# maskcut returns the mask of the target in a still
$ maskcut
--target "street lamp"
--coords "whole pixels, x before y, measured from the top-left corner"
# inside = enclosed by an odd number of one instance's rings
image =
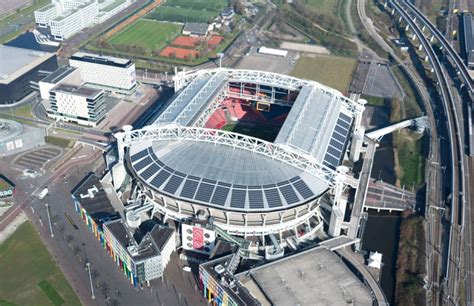
[[[90,262],[87,262],[86,264],[89,276],[91,291],[91,298],[94,299],[95,299],[94,290],[92,282],[91,271],[90,266]]]
[[[45,206],[48,218],[50,231],[52,239],[54,236],[54,235],[52,227],[51,218],[50,219],[49,204],[47,203],[46,202]]]

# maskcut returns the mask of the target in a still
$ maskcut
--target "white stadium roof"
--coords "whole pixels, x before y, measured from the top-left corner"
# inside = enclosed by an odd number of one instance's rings
[[[317,198],[333,185],[336,170],[343,156],[355,114],[362,112],[363,106],[345,97],[338,91],[314,82],[268,72],[219,68],[178,75],[175,81],[179,91],[153,124],[142,129],[125,133],[124,141],[130,146],[129,155],[133,170],[141,181],[158,191],[178,199],[240,211],[265,211],[293,207]],[[240,82],[272,86],[299,92],[297,97],[282,127],[273,143],[234,133],[202,128],[203,116],[209,115],[209,110],[223,94],[229,82]]]

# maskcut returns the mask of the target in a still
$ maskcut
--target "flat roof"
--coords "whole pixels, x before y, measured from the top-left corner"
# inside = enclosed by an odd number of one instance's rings
[[[362,283],[337,255],[324,247],[318,247],[290,256],[264,265],[236,275],[234,276],[255,296],[263,295],[272,305],[372,305],[373,300],[370,289]]]
[[[152,230],[145,235],[139,243],[135,240],[132,232],[128,229],[122,220],[120,219],[105,223],[104,226],[111,232],[114,237],[130,255],[134,261],[139,261],[160,255],[162,250],[169,240],[173,237],[174,229],[157,225],[154,226]]]
[[[83,86],[79,86],[68,84],[59,84],[50,91],[57,92],[69,93],[71,94],[83,96],[87,98],[93,98],[102,93],[104,91],[97,89]]]
[[[76,68],[68,66],[64,66],[59,68],[41,80],[41,82],[55,84],[59,82],[76,70]]]
[[[186,23],[183,29],[183,31],[204,35],[206,34],[209,28],[209,25],[206,23],[199,23],[193,22],[189,22],[187,23]]]
[[[233,282],[233,275],[226,270],[222,273],[218,273],[215,268],[220,265],[225,268],[226,268],[235,254],[231,254],[226,256],[215,259],[199,265],[199,268],[207,272],[219,285],[238,305],[251,306],[255,306],[260,305],[254,294],[250,292],[247,288],[237,281],[238,282]],[[290,303],[286,305],[294,305],[294,303]]]
[[[74,61],[74,60],[92,63],[104,65],[106,65],[124,67],[128,67],[133,62],[129,59],[121,58],[96,54],[83,52],[75,52],[69,59]]]
[[[98,177],[94,174],[90,174],[77,186],[71,192],[73,196],[93,219],[98,223],[102,223],[111,219],[119,217],[118,213],[116,213]]]
[[[0,84],[7,84],[28,72],[55,55],[54,53],[39,51],[3,45],[0,45]]]

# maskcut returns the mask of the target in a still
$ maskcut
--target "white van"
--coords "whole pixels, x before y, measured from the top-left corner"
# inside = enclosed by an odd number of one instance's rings
[[[191,272],[191,268],[188,266],[184,266],[183,269],[185,272]]]

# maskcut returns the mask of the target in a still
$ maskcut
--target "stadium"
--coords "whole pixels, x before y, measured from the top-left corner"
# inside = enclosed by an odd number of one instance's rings
[[[345,174],[341,165],[350,143],[353,131],[359,127],[364,106],[362,102],[349,100],[338,91],[315,82],[269,72],[220,68],[204,70],[178,72],[174,78],[175,94],[151,124],[141,129],[133,130],[130,126],[124,127],[124,131],[116,134],[118,148],[119,164],[123,164],[145,206],[152,207],[153,213],[160,213],[167,219],[182,221],[198,217],[212,218],[214,224],[231,234],[245,237],[284,233],[289,230],[306,232],[321,225],[321,215],[319,207],[324,198],[334,202],[343,189]],[[123,178],[114,180],[115,187],[121,186]]]

